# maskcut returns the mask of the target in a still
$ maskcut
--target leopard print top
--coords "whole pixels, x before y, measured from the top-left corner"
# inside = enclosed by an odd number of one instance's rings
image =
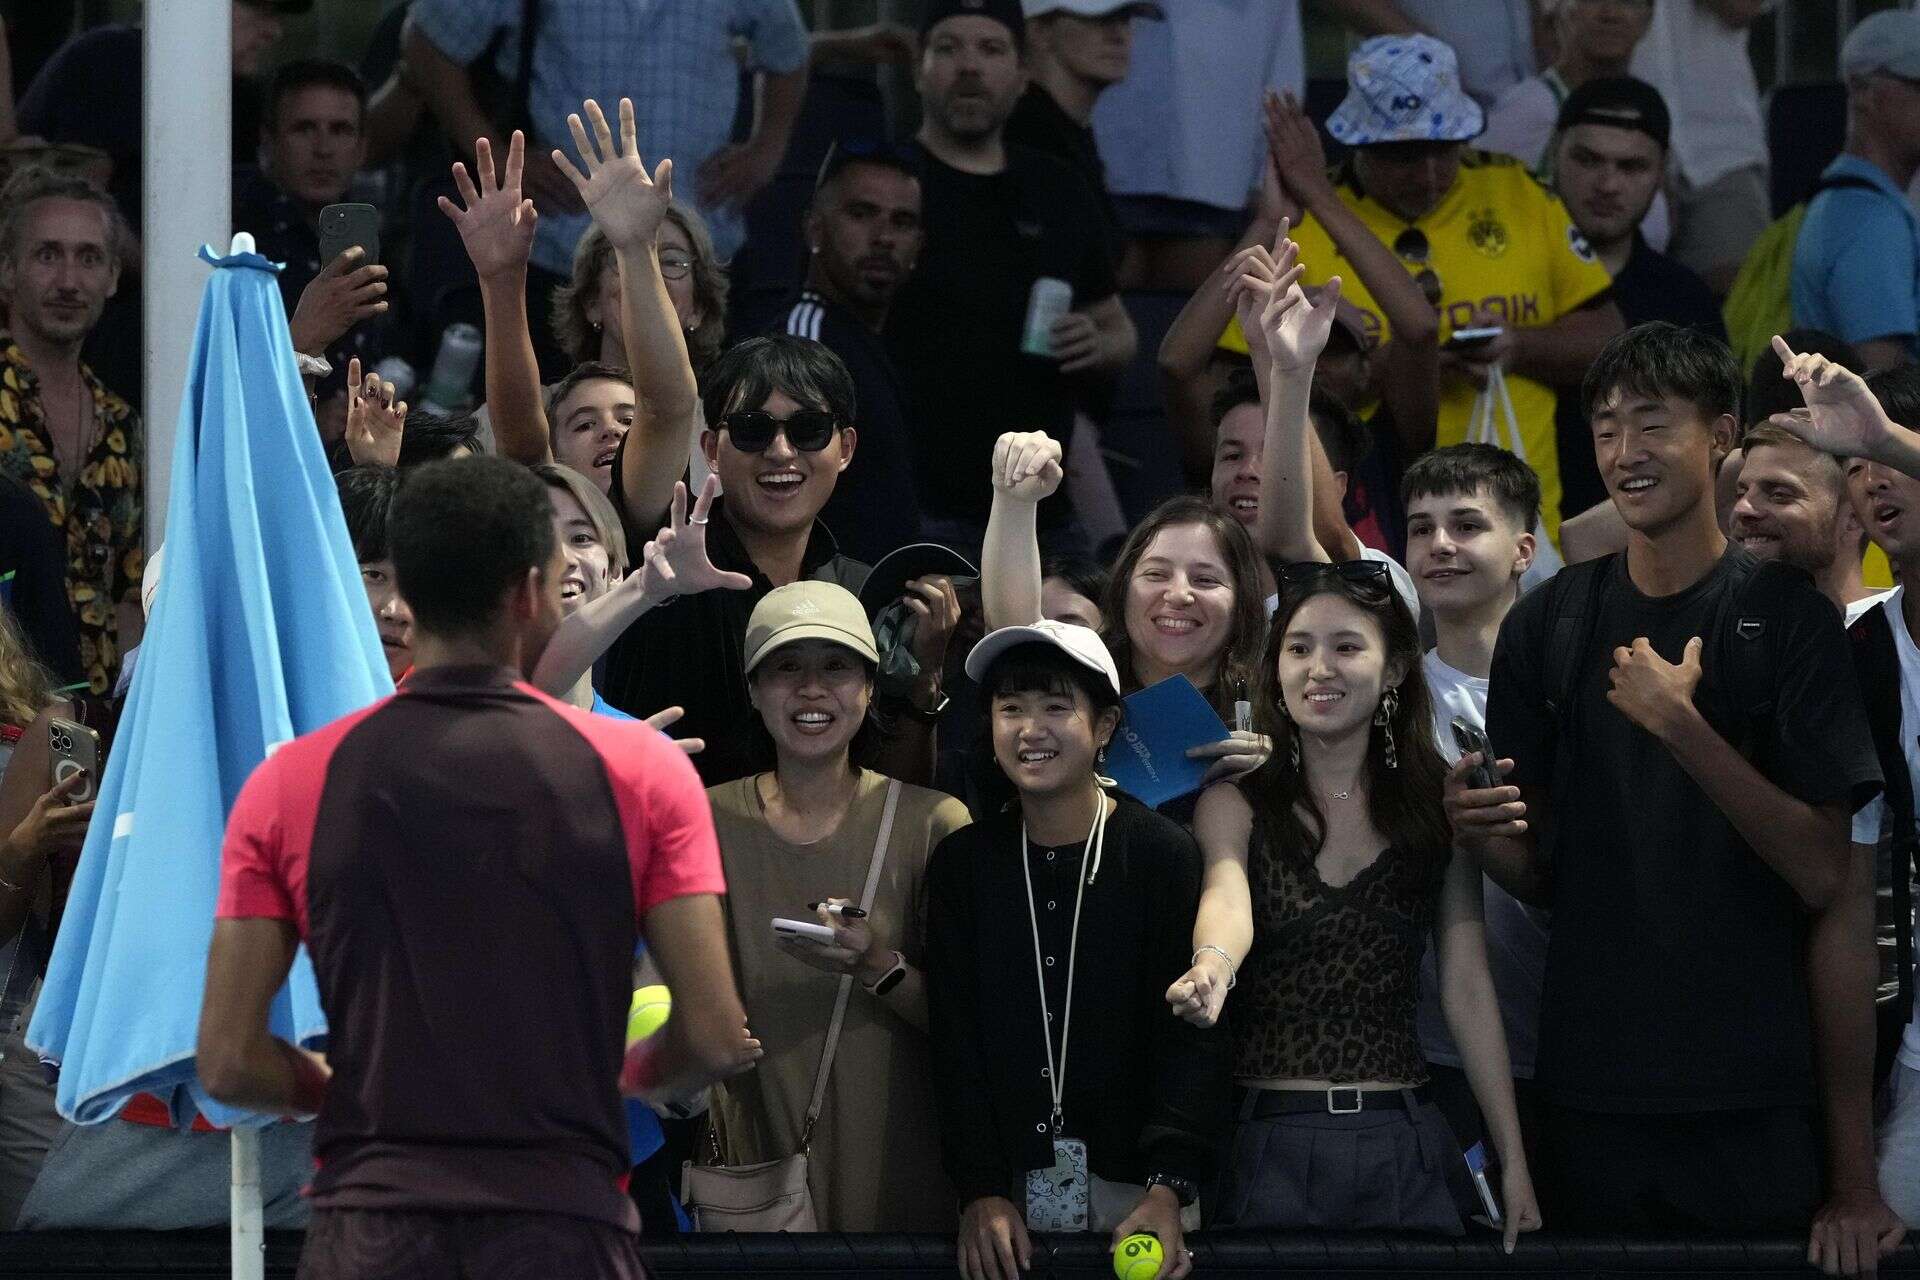
[[[1344,887],[1327,887],[1304,851],[1275,849],[1257,809],[1248,859],[1254,927],[1254,946],[1238,974],[1238,1008],[1234,1015],[1236,1076],[1242,1080],[1323,1079],[1339,1084],[1378,1081],[1425,1082],[1429,1073],[1416,1039],[1415,1018],[1419,966],[1432,929],[1438,901],[1437,887],[1408,857],[1388,848]]]

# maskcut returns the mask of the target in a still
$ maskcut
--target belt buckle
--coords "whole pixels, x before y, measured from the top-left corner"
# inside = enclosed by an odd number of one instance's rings
[[[1340,1115],[1360,1113],[1363,1109],[1361,1090],[1356,1087],[1336,1087],[1327,1089],[1327,1109],[1330,1114]],[[1339,1095],[1351,1094],[1351,1106],[1338,1105]]]

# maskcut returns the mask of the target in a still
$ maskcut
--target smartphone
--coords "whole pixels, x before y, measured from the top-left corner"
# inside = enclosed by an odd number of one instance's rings
[[[832,945],[835,940],[834,929],[821,924],[776,917],[772,919],[771,924],[774,935],[808,939],[816,942]]]
[[[326,206],[320,211],[318,222],[320,258],[323,266],[331,262],[349,247],[359,246],[364,254],[359,266],[379,263],[379,214],[374,205],[362,203],[340,203]]]
[[[92,799],[96,796],[101,739],[96,731],[74,722],[59,718],[48,720],[52,758],[51,781],[56,785],[82,769],[88,774],[85,780],[67,799],[67,804],[80,804]]]
[[[1444,349],[1455,351],[1471,350],[1486,345],[1506,332],[1503,326],[1488,326],[1475,328],[1455,329],[1444,344]]]
[[[1499,785],[1494,765],[1494,753],[1484,732],[1478,727],[1461,717],[1456,716],[1451,719],[1451,728],[1462,755],[1478,752],[1482,758],[1481,763],[1474,768],[1470,777],[1474,789],[1489,789]]]

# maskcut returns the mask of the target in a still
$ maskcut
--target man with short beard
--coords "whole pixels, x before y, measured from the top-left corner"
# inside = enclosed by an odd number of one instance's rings
[[[1116,293],[1114,267],[1095,195],[1078,175],[1058,161],[1007,142],[1004,130],[1027,80],[1024,20],[1017,0],[937,0],[928,10],[917,78],[925,113],[917,139],[925,203],[926,248],[912,280],[900,292],[888,321],[887,339],[906,382],[915,434],[924,535],[972,557],[983,543],[990,494],[976,484],[1000,433],[1041,430],[1061,440],[1070,434],[1076,376],[1116,374],[1135,353],[1136,333]],[[1037,282],[1052,279],[1071,288],[1071,307],[1042,333],[1023,336]],[[1042,540],[1075,540],[1066,499],[1057,496],[1041,507]]]
[[[76,177],[27,168],[0,190],[0,288],[10,300],[11,330],[0,337],[0,470],[31,490],[66,543],[66,595],[78,621],[83,672],[94,693],[104,695],[114,687],[122,652],[136,643],[141,625],[137,596],[143,565],[143,436],[140,417],[81,361],[81,349],[119,285],[126,231],[112,199]]]
[[[1743,438],[1743,456],[1729,532],[1730,540],[1759,560],[1779,559],[1805,570],[1824,594],[1843,611],[1849,624],[1883,595],[1871,592],[1862,578],[1862,558],[1869,540],[1848,499],[1845,462],[1812,448],[1781,427],[1763,423],[1750,428]]]

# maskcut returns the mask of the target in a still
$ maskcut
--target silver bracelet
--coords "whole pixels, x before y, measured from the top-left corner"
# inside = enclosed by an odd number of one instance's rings
[[[1227,990],[1231,991],[1237,984],[1237,967],[1231,957],[1221,947],[1210,944],[1204,944],[1195,949],[1190,959],[1190,966],[1197,963],[1198,956],[1204,952],[1213,952],[1226,962],[1229,968],[1229,978]]]

